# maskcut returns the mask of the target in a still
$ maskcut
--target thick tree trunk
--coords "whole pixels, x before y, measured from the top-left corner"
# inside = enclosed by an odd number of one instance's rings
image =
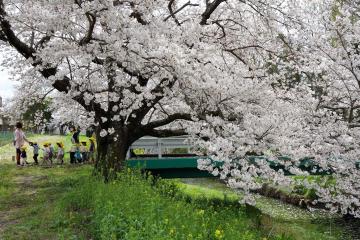
[[[95,167],[95,171],[103,176],[106,182],[116,177],[116,173],[123,169],[126,165],[126,155],[129,148],[132,143],[131,139],[129,136],[129,132],[127,128],[120,128],[113,134],[102,137],[100,135],[101,127],[96,131],[97,139],[97,155]]]

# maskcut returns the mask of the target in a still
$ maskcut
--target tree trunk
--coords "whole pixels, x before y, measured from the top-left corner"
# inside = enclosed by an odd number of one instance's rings
[[[66,125],[64,124],[60,124],[59,127],[60,134],[61,136],[65,136],[66,135],[65,130]]]
[[[116,178],[116,173],[122,170],[126,165],[126,155],[129,148],[133,141],[130,141],[128,129],[125,127],[118,129],[114,134],[103,137],[100,136],[101,126],[96,130],[97,142],[97,154],[95,166],[95,171],[103,176],[106,182],[112,179]]]

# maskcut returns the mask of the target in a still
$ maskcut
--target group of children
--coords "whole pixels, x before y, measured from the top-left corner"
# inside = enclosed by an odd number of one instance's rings
[[[39,150],[43,150],[42,164],[52,165],[55,161],[59,164],[63,164],[64,160],[65,150],[63,142],[56,142],[57,147],[56,151],[54,147],[51,143],[44,143],[42,148],[35,142],[29,142],[29,144],[33,149],[33,156],[34,164],[37,165],[39,164]],[[88,149],[86,140],[80,143],[82,144],[74,143],[70,151],[70,163],[72,164],[79,163],[83,163],[89,161],[94,162],[95,140],[92,136],[90,139],[89,137],[90,146]],[[20,160],[22,166],[28,164],[27,159],[27,147],[23,145],[20,149],[21,153],[20,154]]]
[[[88,162],[86,161],[94,162],[95,143],[95,139],[92,137],[89,138],[90,145],[88,149],[87,146],[87,142],[85,141],[83,141],[80,143],[73,142],[73,144],[70,151],[70,163],[72,164],[81,163]]]

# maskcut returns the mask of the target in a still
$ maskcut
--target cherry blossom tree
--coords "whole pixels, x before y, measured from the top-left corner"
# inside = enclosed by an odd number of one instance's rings
[[[207,115],[211,115],[235,119],[227,115],[225,107],[230,100],[234,101],[238,89],[244,85],[250,87],[265,80],[263,65],[265,59],[277,49],[276,38],[278,25],[287,24],[286,14],[275,7],[278,3],[242,2],[226,2],[221,0],[185,2],[179,1],[66,1],[49,2],[39,1],[0,1],[1,38],[6,47],[15,50],[18,54],[11,52],[20,61],[13,61],[22,75],[33,76],[21,78],[23,82],[32,82],[31,86],[54,88],[68,98],[74,100],[93,116],[93,122],[98,126],[99,146],[97,167],[105,176],[109,176],[109,169],[118,170],[122,168],[126,152],[131,143],[145,135],[165,137],[185,134],[186,126],[180,122],[205,120]]]
[[[358,75],[359,65],[358,38],[359,34],[359,7],[351,1],[321,1],[307,4],[292,12],[292,20],[301,22],[299,29],[294,26],[287,34],[279,35],[284,47],[279,58],[269,62],[276,89],[272,94],[282,92],[279,97],[273,97],[275,105],[270,105],[262,114],[254,116],[242,124],[240,129],[217,119],[203,128],[203,134],[209,136],[210,141],[199,141],[198,145],[211,150],[212,158],[199,161],[201,167],[226,180],[230,186],[243,190],[248,193],[258,190],[266,183],[276,186],[288,186],[300,184],[315,191],[317,198],[313,203],[330,209],[335,212],[347,213],[359,217],[360,211],[359,170],[355,168],[359,153],[358,105],[359,89]],[[298,166],[299,162],[295,160],[307,156],[312,156],[316,166],[333,172],[330,177],[325,177],[318,181],[298,181],[285,176],[282,169],[278,170],[271,169],[268,161],[260,157],[254,163],[245,157],[247,152],[255,149],[270,159],[277,162],[279,156],[288,156],[291,160],[281,162],[286,170],[297,175],[307,175],[311,173],[302,171]],[[263,107],[267,105],[263,96],[259,96],[255,102]],[[249,194],[242,200],[253,203],[254,197]],[[247,104],[246,109],[251,114],[255,113],[251,108],[251,104]],[[248,137],[257,132],[249,127],[261,130],[253,137]],[[289,79],[290,71],[292,76],[297,75],[296,79]],[[254,99],[260,91],[252,92]],[[221,167],[213,161],[224,163]],[[303,96],[298,95],[302,92]]]
[[[329,38],[331,34],[322,24],[321,16],[328,25],[337,25],[337,20],[330,21],[336,1],[310,4],[304,1],[280,0],[266,1],[250,0],[246,1],[226,0],[187,1],[165,0],[56,0],[52,1],[34,0],[0,0],[0,37],[9,60],[8,64],[15,68],[25,96],[40,89],[44,95],[56,93],[57,104],[69,118],[76,115],[87,116],[83,122],[97,126],[98,152],[96,167],[107,179],[115,172],[123,168],[127,149],[136,140],[147,135],[161,137],[190,134],[199,149],[205,149],[211,158],[199,162],[199,166],[221,176],[231,186],[242,190],[246,193],[244,202],[252,202],[251,192],[261,187],[260,179],[271,180],[272,184],[290,185],[293,180],[285,176],[283,171],[270,168],[266,161],[258,159],[254,165],[246,157],[250,151],[260,153],[271,159],[286,154],[292,159],[285,167],[295,174],[307,174],[296,167],[299,157],[312,156],[322,169],[335,168],[337,180],[334,189],[324,188],[321,184],[305,183],[316,190],[320,199],[331,208],[359,215],[359,190],[354,183],[359,180],[359,171],[354,168],[354,162],[359,153],[357,132],[333,110],[349,98],[349,91],[341,90],[345,97],[340,101],[330,89],[339,89],[339,81],[355,79],[356,45],[350,43],[353,59],[343,59],[339,56],[349,56],[339,37]],[[327,86],[320,100],[314,89],[314,81],[301,81],[287,89],[276,84],[288,78],[289,69],[304,74],[313,73],[323,81],[315,84]],[[351,33],[355,41],[357,21],[338,21],[354,31],[341,31],[340,35],[348,41],[347,34]],[[322,64],[325,58],[343,76],[336,79],[327,64]],[[339,61],[346,61],[347,71],[340,70]],[[351,88],[351,100],[358,93]],[[213,161],[220,161],[223,165],[217,168]],[[334,47],[338,52],[333,57],[335,61],[331,59]],[[276,66],[276,71],[270,71],[271,66]],[[322,51],[318,46],[323,46],[326,51]],[[311,14],[322,12],[315,17]]]

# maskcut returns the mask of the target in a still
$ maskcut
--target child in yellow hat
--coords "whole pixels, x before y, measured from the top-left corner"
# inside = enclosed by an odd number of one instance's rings
[[[47,143],[45,143],[43,144],[44,148],[42,149],[43,151],[43,161],[42,163],[44,166],[45,162],[50,164],[51,166],[52,162],[50,158],[50,150],[49,145],[51,144]]]

